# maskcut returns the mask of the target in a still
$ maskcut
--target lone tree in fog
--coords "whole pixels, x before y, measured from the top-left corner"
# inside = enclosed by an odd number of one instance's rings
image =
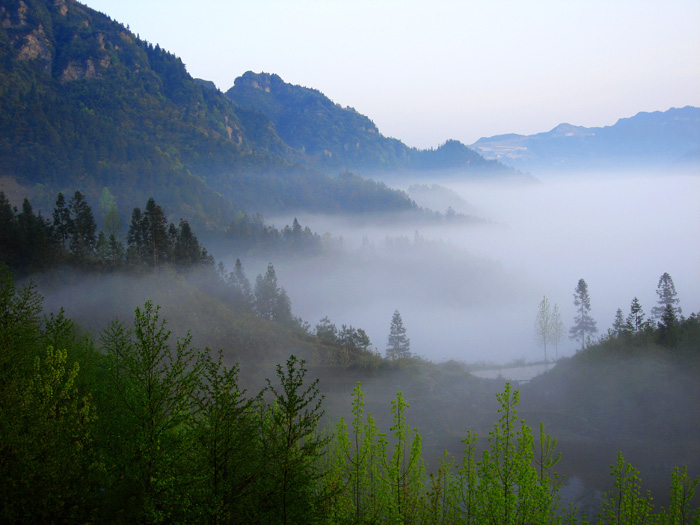
[[[680,301],[677,297],[677,293],[671,276],[665,272],[660,278],[657,287],[656,293],[659,298],[657,302],[659,306],[653,307],[651,313],[653,320],[661,321],[666,311],[669,306],[673,309],[675,316],[679,318],[682,314],[682,309],[679,305]]]
[[[555,304],[552,310],[551,319],[551,329],[552,327],[551,336],[551,341],[555,347],[555,360],[558,360],[558,345],[564,336],[564,329],[565,331],[564,323],[562,322],[559,308],[557,304]]]
[[[552,316],[548,299],[547,299],[545,295],[539,305],[535,321],[535,339],[538,344],[543,346],[544,350],[544,356],[545,364],[547,361],[547,343],[553,340],[553,329]]]
[[[406,334],[406,330],[403,324],[401,316],[398,310],[395,310],[392,318],[386,353],[387,357],[391,359],[410,357],[410,341]]]
[[[581,344],[581,350],[585,349],[588,342],[592,334],[597,333],[596,321],[590,315],[590,301],[587,284],[584,279],[580,279],[574,293],[574,305],[576,306],[577,312],[574,318],[574,325],[570,329],[570,338],[574,340],[580,340]]]

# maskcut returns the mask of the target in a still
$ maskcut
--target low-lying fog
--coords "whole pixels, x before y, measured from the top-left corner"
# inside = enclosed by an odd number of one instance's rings
[[[391,223],[376,217],[357,219],[297,214],[300,223],[316,232],[343,236],[344,254],[328,258],[272,260],[280,283],[288,292],[295,314],[314,325],[326,315],[337,325],[346,324],[365,329],[376,348],[384,353],[393,310],[400,311],[413,352],[436,361],[447,359],[501,363],[523,358],[530,362],[543,358],[543,350],[534,343],[534,318],[543,295],[559,306],[567,332],[557,349],[560,356],[574,353],[577,345],[567,337],[574,316],[573,293],[579,279],[586,279],[599,335],[610,327],[618,307],[627,315],[632,297],[638,297],[648,317],[656,301],[656,286],[662,272],[672,275],[685,315],[700,311],[700,176],[661,174],[637,176],[615,174],[551,178],[539,184],[510,186],[424,180],[422,184],[438,184],[455,192],[439,211],[444,212],[449,204],[458,212],[475,214],[492,222],[419,225],[411,221]],[[242,259],[251,283],[268,262]],[[214,253],[231,268],[236,254]],[[291,223],[292,216],[269,218],[279,227]]]

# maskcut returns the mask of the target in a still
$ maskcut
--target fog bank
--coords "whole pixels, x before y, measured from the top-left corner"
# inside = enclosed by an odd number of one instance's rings
[[[580,277],[588,283],[593,315],[601,335],[611,326],[617,307],[627,314],[632,297],[638,297],[648,317],[656,301],[655,289],[660,275],[666,271],[673,277],[685,316],[700,309],[700,243],[696,242],[700,231],[700,177],[664,174],[637,176],[613,174],[552,178],[538,185],[516,186],[443,182],[443,186],[456,193],[469,208],[457,212],[474,213],[493,221],[489,224],[440,223],[430,227],[409,221],[394,223],[369,217],[358,219],[296,214],[301,223],[320,233],[327,231],[343,238],[344,254],[324,258],[273,260],[280,283],[291,297],[294,313],[313,324],[326,315],[337,325],[348,324],[366,329],[375,347],[384,353],[393,310],[400,310],[414,352],[434,360],[450,359],[501,362],[522,358],[532,361],[542,359],[542,351],[533,341],[533,324],[538,304],[544,295],[559,306],[567,332],[574,318],[573,291]],[[268,261],[243,260],[252,282]],[[576,345],[566,336],[559,346],[559,355],[573,354]],[[235,254],[216,254],[231,266]],[[277,225],[288,224],[293,217],[272,218]]]

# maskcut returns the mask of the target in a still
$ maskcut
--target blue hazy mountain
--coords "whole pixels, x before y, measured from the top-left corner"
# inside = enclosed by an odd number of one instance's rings
[[[688,106],[681,108],[673,108],[663,112],[641,112],[632,117],[619,119],[613,126],[591,128],[562,123],[550,131],[533,135],[508,134],[479,139],[471,147],[487,159],[498,160],[508,165],[534,173],[557,170],[564,171],[574,171],[606,169],[678,168],[700,170],[700,108]]]

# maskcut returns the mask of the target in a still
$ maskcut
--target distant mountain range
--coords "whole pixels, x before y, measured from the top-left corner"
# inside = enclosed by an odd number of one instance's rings
[[[477,177],[492,180],[532,179],[504,163],[528,169],[538,163],[567,166],[613,158],[622,163],[631,158],[639,162],[698,158],[697,108],[624,119],[611,128],[590,129],[561,126],[549,133],[530,137],[507,136],[480,140],[471,148],[451,139],[436,149],[419,150],[382,135],[371,119],[348,107],[340,107],[317,90],[285,83],[278,75],[247,72],[224,94],[208,81],[191,78],[180,58],[135,36],[124,25],[73,0],[0,0],[0,190],[10,193],[15,204],[26,194],[40,210],[51,210],[58,191],[70,194],[79,189],[94,203],[107,187],[125,216],[152,196],[171,213],[170,219],[186,218],[199,229],[223,229],[237,211],[286,212],[297,210],[344,213],[417,209],[415,203],[405,194],[365,177],[391,174],[394,179],[417,173],[426,178],[447,173],[464,178]]]
[[[641,112],[630,118],[619,119],[613,126],[589,128],[562,123],[550,131],[529,136],[513,134],[482,138],[470,147],[488,159],[497,160],[519,169],[530,171],[534,174],[547,171],[578,171],[596,169],[622,169],[669,168],[700,170],[700,108],[688,106],[683,108],[673,108],[663,112]]]

